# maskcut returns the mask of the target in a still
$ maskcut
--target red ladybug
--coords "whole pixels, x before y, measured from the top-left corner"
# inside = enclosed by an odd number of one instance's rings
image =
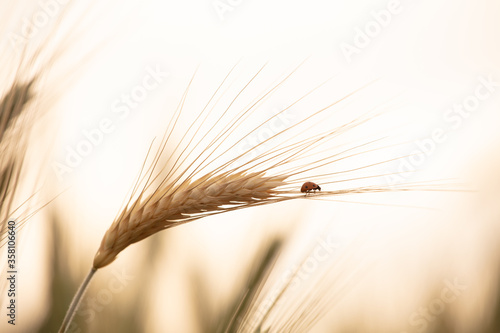
[[[312,182],[306,182],[302,185],[301,190],[301,192],[310,193],[308,192],[319,190],[317,191],[321,191],[321,187],[318,185]]]

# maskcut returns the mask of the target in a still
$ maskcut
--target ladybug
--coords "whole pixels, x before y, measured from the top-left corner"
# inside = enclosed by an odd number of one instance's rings
[[[301,192],[310,193],[308,192],[319,190],[317,191],[321,191],[321,187],[318,185],[312,182],[306,182],[302,185],[301,190]]]

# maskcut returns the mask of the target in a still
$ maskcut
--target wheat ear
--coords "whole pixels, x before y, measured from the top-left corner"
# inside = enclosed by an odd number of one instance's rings
[[[104,236],[93,262],[93,266],[96,270],[113,262],[119,253],[128,246],[144,239],[159,231],[215,213],[283,200],[279,187],[285,185],[286,176],[265,176],[263,172],[258,172],[247,174],[239,172],[231,175],[208,175],[191,183],[185,181],[176,187],[165,186],[146,198],[137,200],[132,206],[125,209],[122,213],[113,223]]]

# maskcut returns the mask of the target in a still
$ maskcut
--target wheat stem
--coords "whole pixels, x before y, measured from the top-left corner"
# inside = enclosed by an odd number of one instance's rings
[[[62,324],[59,330],[59,333],[63,333],[67,332],[78,307],[84,294],[88,287],[92,278],[97,270],[96,268],[92,267],[82,284],[80,286],[77,292],[73,298],[69,308],[66,314]]]

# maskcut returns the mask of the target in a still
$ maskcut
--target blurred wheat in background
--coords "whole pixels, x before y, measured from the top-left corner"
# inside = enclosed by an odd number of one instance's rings
[[[500,332],[499,180],[499,134],[500,50],[497,45],[499,5],[488,0],[470,4],[465,1],[364,1],[353,4],[325,1],[307,3],[222,1],[111,1],[107,3],[27,0],[2,6],[0,89],[0,191],[2,332],[58,332],[75,292],[90,269],[97,270],[75,313],[67,332]],[[16,220],[17,271],[16,326],[7,322],[7,221]],[[305,195],[299,189],[306,180],[320,184],[322,191]]]

